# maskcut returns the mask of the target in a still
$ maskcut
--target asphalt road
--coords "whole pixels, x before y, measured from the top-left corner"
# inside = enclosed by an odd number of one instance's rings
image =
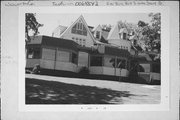
[[[160,85],[148,85],[144,84],[128,83],[115,81],[95,80],[82,79],[74,78],[54,77],[50,76],[38,75],[30,74],[26,74],[26,103],[29,104],[159,104],[160,102]]]

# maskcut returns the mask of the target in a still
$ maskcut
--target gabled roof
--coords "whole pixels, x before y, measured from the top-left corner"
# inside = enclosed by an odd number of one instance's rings
[[[94,32],[98,30],[99,28],[101,31],[101,39],[97,41],[103,42],[101,43],[108,43],[107,39],[109,32],[101,27],[101,25],[99,25],[93,28],[95,29],[91,30]],[[95,37],[95,39],[96,39],[96,38]],[[97,43],[98,43],[99,42],[97,42]]]
[[[98,25],[92,29],[94,30],[92,31],[96,31],[99,27],[102,31],[102,27],[99,25]]]
[[[87,31],[90,35],[94,43],[95,39],[90,30],[83,16],[81,14],[80,17],[67,28],[60,36],[61,37],[71,28],[80,20],[82,20],[82,21],[84,24],[87,30]]]
[[[113,25],[113,27],[110,31],[108,36],[107,39],[119,39],[119,28],[117,23],[114,27]]]
[[[122,32],[127,33],[128,33],[127,29],[125,28],[120,28],[119,33],[124,33]]]
[[[128,33],[128,30],[125,28],[120,28],[118,24],[118,23],[114,26],[113,27],[110,31],[108,36],[107,39],[121,39],[119,37],[119,33]]]

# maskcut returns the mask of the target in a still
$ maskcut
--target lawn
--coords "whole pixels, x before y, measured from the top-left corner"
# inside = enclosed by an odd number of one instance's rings
[[[127,98],[131,96],[136,96],[134,95],[129,93],[129,91],[117,91],[109,89],[103,88],[94,87],[90,86],[78,85],[70,84],[59,82],[51,81],[47,81],[36,79],[30,78],[26,78],[26,104],[123,104],[123,102],[122,98]]]

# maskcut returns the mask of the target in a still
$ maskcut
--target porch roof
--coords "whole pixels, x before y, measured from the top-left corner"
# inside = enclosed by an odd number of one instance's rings
[[[39,44],[41,45],[53,47],[58,48],[62,48],[69,49],[73,50],[78,51],[78,47],[77,49],[78,44],[75,42],[74,41],[65,39],[52,37],[46,36],[37,36],[33,38],[32,36],[31,39],[32,37],[31,41],[27,44],[30,45],[35,45]]]

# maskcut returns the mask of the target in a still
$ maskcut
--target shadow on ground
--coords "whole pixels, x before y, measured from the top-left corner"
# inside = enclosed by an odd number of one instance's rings
[[[106,89],[95,87],[87,86],[83,86],[71,84],[62,83],[60,82],[48,81],[33,79],[26,78],[26,104],[123,104],[123,102],[122,97],[126,97],[135,96],[135,95],[129,93],[129,91],[115,91],[110,89]]]

